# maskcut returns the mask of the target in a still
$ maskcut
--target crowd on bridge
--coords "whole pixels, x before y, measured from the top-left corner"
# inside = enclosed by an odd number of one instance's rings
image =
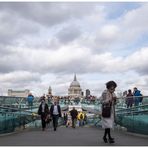
[[[110,129],[113,128],[115,113],[114,108],[116,100],[116,97],[114,93],[115,89],[117,86],[117,84],[113,81],[111,81],[106,84],[107,90],[104,91],[102,95],[102,104],[107,104],[107,102],[110,106],[110,110],[107,110],[107,116],[103,114],[103,108],[102,111],[102,126],[105,130],[104,134],[103,139],[105,143],[109,142],[110,143],[114,143],[114,138],[111,137]],[[53,104],[49,107],[45,100],[45,96],[42,96],[40,99],[41,102],[38,109],[38,114],[39,114],[41,118],[42,130],[45,131],[46,127],[46,125],[52,121],[53,123],[53,128],[55,132],[57,130],[59,117],[62,117],[61,107],[60,106],[57,99],[54,99],[54,100]],[[85,113],[79,112],[73,106],[73,109],[63,115],[64,121],[64,125],[67,127],[71,126],[72,128],[76,128],[76,124],[79,123],[79,126],[82,126],[87,123],[87,117]],[[28,99],[28,101],[33,100],[33,95],[31,94],[29,94]],[[107,134],[109,139],[106,138]],[[109,112],[109,116],[108,114]]]
[[[73,109],[67,112],[64,112],[62,116],[61,108],[56,97],[56,100],[55,98],[53,104],[52,104],[49,109],[49,107],[45,100],[45,96],[42,96],[41,99],[41,103],[38,110],[38,113],[41,117],[42,126],[42,130],[44,131],[46,127],[46,124],[50,124],[51,120],[53,123],[53,127],[55,132],[56,131],[58,126],[58,121],[59,117],[63,117],[63,125],[65,125],[67,127],[72,126],[70,127],[76,128],[76,125],[78,122],[79,126],[82,126],[88,122],[86,122],[87,118],[87,117],[85,113],[77,111],[74,106]]]
[[[82,126],[86,124],[87,124],[87,117],[86,113],[80,112],[78,112],[73,106],[73,109],[67,112],[63,112],[65,113],[62,115],[61,108],[59,104],[59,98],[55,97],[56,98],[52,98],[53,103],[50,107],[49,109],[49,107],[45,100],[45,95],[43,95],[40,99],[41,103],[38,110],[38,113],[41,117],[42,128],[43,132],[46,128],[46,125],[52,122],[53,122],[53,128],[55,132],[57,130],[59,117],[63,117],[63,125],[67,127],[71,126],[72,128],[76,128],[76,126]],[[111,130],[114,126],[115,112],[115,106],[118,100],[114,92],[117,86],[117,85],[114,81],[110,81],[106,83],[106,88],[103,92],[100,99],[101,105],[102,103],[101,118],[102,128],[104,128],[104,133],[103,140],[105,143],[110,142],[108,143],[113,143],[116,141],[115,140],[111,135]],[[124,92],[124,100],[127,106],[127,108],[131,108],[133,105],[136,106],[140,105],[142,103],[143,99],[143,95],[142,95],[140,90],[139,90],[135,87],[132,93],[132,91],[130,88],[128,91]],[[32,94],[29,94],[27,100],[28,98],[28,104],[32,106],[32,104],[34,97]],[[68,104],[73,105],[70,99],[67,100],[63,98],[62,99],[65,105],[66,104],[68,100]],[[77,105],[80,101],[80,99],[78,97],[76,100],[75,98],[75,102]],[[51,98],[48,98],[48,102],[50,100]],[[108,135],[108,139],[107,137]]]

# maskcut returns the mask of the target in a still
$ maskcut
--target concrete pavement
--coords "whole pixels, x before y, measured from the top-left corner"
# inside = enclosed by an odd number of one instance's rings
[[[119,130],[111,131],[112,135],[115,139],[116,143],[112,144],[107,143],[107,144],[103,142],[102,137],[104,132],[101,128],[85,127],[78,127],[74,129],[70,127],[66,128],[67,127],[58,127],[57,132],[53,131],[53,128],[49,128],[44,131],[38,128],[39,129],[32,129],[30,130],[26,129],[23,131],[16,133],[8,135],[1,136],[0,139],[0,146],[148,146],[148,138],[146,137],[140,137],[135,135],[131,135],[124,131]]]

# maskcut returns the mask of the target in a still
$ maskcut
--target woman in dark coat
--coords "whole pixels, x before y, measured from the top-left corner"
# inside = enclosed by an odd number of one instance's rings
[[[38,110],[38,114],[41,115],[42,129],[44,131],[46,127],[46,119],[49,113],[49,108],[46,102],[45,103],[45,99],[43,96],[41,99],[41,103]]]

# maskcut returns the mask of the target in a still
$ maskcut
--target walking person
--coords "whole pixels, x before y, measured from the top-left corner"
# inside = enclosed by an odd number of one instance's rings
[[[58,122],[59,117],[63,117],[61,115],[61,109],[59,104],[57,104],[57,100],[56,102],[55,100],[53,106],[52,104],[50,108],[50,112],[53,122],[54,131],[56,131],[57,130]]]
[[[67,113],[64,113],[64,118],[63,116],[64,120],[64,125],[68,124],[67,123],[68,117]]]
[[[76,124],[78,112],[75,108],[74,106],[73,108],[70,112],[70,113],[72,120],[72,127],[75,128],[76,126]]]
[[[80,127],[84,125],[83,122],[84,124],[84,114],[81,112],[79,115],[79,125]]]
[[[45,103],[45,98],[43,97],[41,97],[41,103],[38,110],[38,114],[41,115],[42,130],[45,131],[46,125],[46,121],[47,117],[49,114],[49,108],[46,102]]]
[[[70,113],[68,113],[67,120],[66,127],[70,127],[72,124],[71,117]]]
[[[34,97],[31,92],[30,94],[29,92],[27,99],[28,103],[28,107],[32,110],[33,103]]]
[[[102,128],[104,128],[105,129],[103,139],[105,143],[109,142],[110,143],[115,143],[114,138],[111,137],[111,134],[110,129],[113,128],[114,124],[115,114],[115,110],[116,96],[114,92],[116,87],[117,87],[117,85],[114,81],[110,81],[106,83],[106,86],[107,90],[104,90],[102,94],[101,100],[102,104]],[[107,140],[107,136],[108,134],[108,138]]]

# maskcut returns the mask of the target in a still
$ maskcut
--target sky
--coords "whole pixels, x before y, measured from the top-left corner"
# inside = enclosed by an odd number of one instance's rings
[[[51,86],[53,95],[67,95],[69,87],[74,78],[74,74],[76,73],[78,81],[85,95],[85,89],[90,89],[92,95],[100,96],[105,87],[106,82],[113,80],[117,83],[116,93],[137,87],[141,91],[143,95],[148,95],[148,69],[147,65],[148,61],[148,2],[73,2],[0,2],[0,95],[7,95],[8,89],[19,90],[29,89],[35,96],[40,96],[48,91],[49,86]]]

